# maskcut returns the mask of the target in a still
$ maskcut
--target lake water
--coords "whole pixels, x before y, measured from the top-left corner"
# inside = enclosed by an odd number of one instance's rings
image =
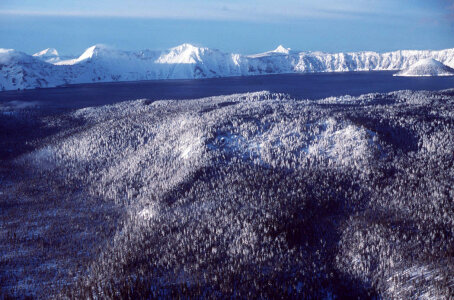
[[[153,100],[164,99],[192,99],[202,97],[268,90],[272,92],[278,92],[290,94],[296,98],[317,99],[332,96],[351,95],[356,96],[362,94],[376,92],[387,92],[406,89],[415,90],[436,90],[454,88],[454,77],[392,77],[393,72],[374,72],[325,73],[311,74],[288,74],[242,77],[219,78],[211,79],[150,81],[83,84],[56,88],[0,92],[0,103],[15,101],[38,103],[41,107],[65,109],[109,104],[121,101],[145,98]]]

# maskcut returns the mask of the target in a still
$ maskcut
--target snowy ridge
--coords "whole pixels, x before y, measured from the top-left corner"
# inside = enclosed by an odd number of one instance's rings
[[[454,76],[454,69],[449,67],[438,61],[429,57],[428,59],[424,59],[418,62],[406,69],[394,75],[397,76],[419,77],[426,76]]]
[[[240,54],[226,53],[219,50],[193,46],[189,44],[182,45],[163,51],[144,50],[140,51],[124,51],[101,45],[96,45],[89,48],[77,58],[62,60],[55,49],[47,49],[30,56],[14,50],[0,50],[0,90],[27,89],[59,86],[65,84],[73,84],[99,82],[124,81],[168,79],[189,79],[288,73],[340,72],[357,71],[380,71],[384,70],[395,71],[406,69],[422,59],[434,59],[450,67],[454,67],[454,49],[435,51],[398,51],[385,53],[369,52],[332,53],[316,52],[299,52],[280,46],[274,50],[259,54],[246,56]],[[14,61],[7,58],[13,56],[17,58]]]
[[[53,64],[45,62],[40,58],[33,56],[11,49],[0,49],[0,91],[4,90],[25,89],[44,87],[53,87],[64,84],[66,83],[64,78],[66,77],[61,70],[56,68]]]

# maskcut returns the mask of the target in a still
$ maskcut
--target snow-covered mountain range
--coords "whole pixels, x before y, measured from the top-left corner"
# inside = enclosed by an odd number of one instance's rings
[[[12,49],[0,49],[0,90],[29,89],[51,87],[68,84],[120,81],[153,80],[160,79],[188,79],[288,73],[339,72],[356,71],[403,70],[423,59],[432,58],[454,69],[454,49],[435,51],[424,50],[424,51],[411,50],[382,53],[370,52],[333,53],[315,52],[299,52],[280,46],[275,50],[253,55],[245,55],[221,52],[220,50],[194,46],[189,44],[182,45],[163,51],[144,50],[138,51],[124,51],[101,45],[96,45],[89,48],[77,58],[67,59],[59,56],[57,50],[50,48],[37,53],[32,56]]]
[[[395,74],[395,76],[420,77],[427,76],[454,76],[454,69],[449,67],[438,61],[432,58],[428,58],[419,61],[413,65],[408,68],[401,71]]]

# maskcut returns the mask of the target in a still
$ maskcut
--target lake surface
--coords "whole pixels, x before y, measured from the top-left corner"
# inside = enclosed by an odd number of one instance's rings
[[[153,100],[166,99],[191,99],[212,96],[267,90],[273,92],[287,93],[296,98],[317,99],[333,96],[350,95],[355,96],[367,93],[377,92],[381,93],[407,89],[414,90],[438,90],[450,88],[454,88],[454,77],[392,77],[395,72],[381,71],[376,72],[321,73],[313,74],[285,74],[258,76],[189,80],[172,80],[83,84],[56,88],[0,92],[0,103],[15,101],[34,103],[42,107],[64,109],[103,105],[121,101],[145,98]]]

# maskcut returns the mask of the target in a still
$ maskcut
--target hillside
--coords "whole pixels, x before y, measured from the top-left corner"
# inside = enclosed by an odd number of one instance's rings
[[[453,204],[454,90],[440,92],[398,92],[350,97],[335,97],[319,100],[294,100],[285,95],[264,92],[207,98],[188,101],[150,101],[145,99],[48,115],[38,109],[20,105],[0,106],[0,179],[1,183],[0,204],[0,295],[45,298],[122,298],[126,299],[175,298],[247,298],[252,295],[264,298],[309,299],[337,298],[342,299],[373,298],[384,299],[446,299],[451,295],[454,284],[454,227]]]

